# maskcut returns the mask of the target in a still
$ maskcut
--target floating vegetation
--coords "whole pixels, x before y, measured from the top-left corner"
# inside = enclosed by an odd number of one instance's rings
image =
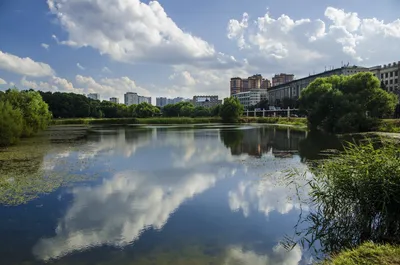
[[[80,159],[79,163],[72,164],[68,159],[69,154],[85,139],[87,129],[80,127],[63,127],[52,128],[31,139],[25,139],[18,145],[0,150],[0,204],[7,205],[17,205],[26,203],[36,198],[41,194],[49,193],[60,187],[72,182],[87,180],[94,177],[76,173],[75,172],[88,162]]]

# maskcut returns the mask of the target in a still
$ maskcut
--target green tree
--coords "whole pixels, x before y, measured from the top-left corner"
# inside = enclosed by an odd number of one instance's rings
[[[242,114],[243,114],[244,108],[243,106],[237,98],[231,97],[230,98],[226,98],[225,97],[224,102],[220,108],[220,116],[224,122],[237,122]]]
[[[180,116],[185,117],[190,117],[194,115],[195,108],[194,107],[192,104],[185,104],[187,105],[183,105],[180,109],[179,114],[180,112]]]
[[[199,106],[194,108],[193,116],[196,117],[206,117],[210,116],[210,109],[202,106]]]
[[[377,125],[379,118],[392,117],[397,100],[395,95],[381,89],[379,80],[370,73],[360,73],[350,76],[333,76],[322,78],[318,78],[302,91],[300,99],[300,108],[307,116],[309,125],[311,129],[321,129],[328,132],[337,133],[366,131],[370,130]]]
[[[153,106],[146,102],[145,102],[138,104],[136,107],[135,112],[138,118],[145,118],[155,116],[153,115],[159,114],[159,109]]]
[[[21,110],[13,107],[8,101],[2,101],[0,98],[0,146],[5,146],[17,143],[22,133],[23,127],[23,119]]]
[[[9,102],[15,109],[19,109],[22,113],[23,117],[23,125],[22,136],[27,137],[31,136],[35,133],[46,128],[50,122],[51,118],[51,114],[48,109],[48,105],[44,102],[40,94],[36,91],[31,90],[27,91],[19,91],[15,89],[10,89],[12,90],[7,90],[3,98],[4,100]]]

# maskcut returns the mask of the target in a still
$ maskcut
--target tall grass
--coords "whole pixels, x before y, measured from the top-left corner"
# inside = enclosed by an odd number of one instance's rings
[[[356,247],[367,241],[378,243],[385,243],[400,244],[400,149],[393,143],[382,142],[378,144],[371,141],[359,145],[348,144],[342,153],[337,156],[321,162],[311,169],[315,178],[308,182],[310,198],[308,202],[312,210],[305,217],[301,217],[301,223],[305,223],[309,226],[304,230],[299,230],[295,233],[300,238],[298,242],[303,245],[314,245],[318,240],[321,244],[321,250],[325,253],[337,253],[343,249]]]
[[[380,264],[391,265],[400,264],[400,247],[397,247],[386,244],[387,245],[379,245],[368,242],[357,248],[345,250],[337,255],[330,258],[321,263],[321,265],[356,265],[360,264],[367,265],[375,265]]]

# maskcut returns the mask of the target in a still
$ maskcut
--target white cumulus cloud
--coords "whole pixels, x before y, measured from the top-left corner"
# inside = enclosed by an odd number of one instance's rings
[[[258,67],[272,69],[271,74],[275,72],[293,72],[297,74],[305,75],[314,71],[323,71],[324,66],[340,66],[341,62],[369,66],[397,61],[398,58],[393,57],[397,52],[397,48],[400,44],[400,19],[389,22],[385,22],[376,18],[361,18],[358,13],[347,11],[333,7],[327,7],[322,17],[315,19],[305,18],[296,20],[285,14],[275,18],[268,13],[256,19],[254,24],[244,23],[249,15],[245,13],[242,19],[232,19],[228,21],[227,38],[237,40],[239,49],[243,47],[244,42],[250,49],[244,50],[248,56],[249,63]]]
[[[6,53],[0,51],[0,69],[2,69],[14,73],[29,76],[35,77],[52,76],[54,72],[50,65],[42,62],[37,62],[28,57],[22,58],[12,54]]]
[[[53,37],[58,43],[78,47],[90,46],[96,49],[102,54],[109,54],[114,60],[126,62],[150,61],[174,64],[180,64],[195,60],[201,60],[213,58],[215,54],[213,46],[200,38],[182,30],[167,14],[158,1],[151,1],[147,4],[138,0],[103,1],[75,0],[66,1],[58,0],[48,0],[49,9],[57,18],[62,26],[68,33],[68,40],[60,41],[54,34]]]

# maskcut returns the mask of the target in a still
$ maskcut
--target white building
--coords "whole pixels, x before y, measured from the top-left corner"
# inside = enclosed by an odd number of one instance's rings
[[[145,102],[148,102],[146,103],[151,104],[151,97],[139,96],[138,97],[138,104]]]
[[[135,104],[138,104],[138,94],[134,92],[128,92],[124,94],[124,104],[128,106]]]
[[[89,98],[95,100],[100,100],[100,95],[97,93],[90,93],[86,96]]]
[[[400,61],[391,63],[382,66],[381,65],[372,67],[368,69],[380,80],[380,81],[384,83],[388,91],[393,92],[399,92],[400,87],[399,83]]]
[[[161,107],[163,107],[168,104],[168,99],[165,97],[157,97],[156,100],[156,106]]]
[[[255,105],[260,102],[268,99],[268,91],[265,89],[254,89],[244,92],[242,92],[232,95],[233,97],[238,98],[240,102],[244,107],[246,110],[250,107]]]
[[[117,104],[119,104],[119,99],[115,97],[111,97],[110,100],[110,102]]]

